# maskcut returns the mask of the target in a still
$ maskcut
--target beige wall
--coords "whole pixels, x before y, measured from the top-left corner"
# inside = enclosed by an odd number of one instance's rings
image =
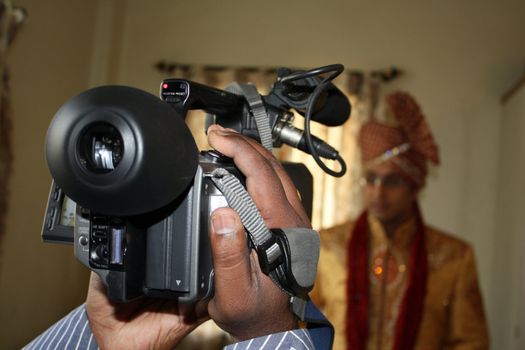
[[[159,81],[165,76],[152,69],[152,64],[161,59],[186,63],[310,67],[338,62],[350,68],[373,69],[396,65],[406,70],[406,75],[393,86],[411,91],[421,104],[440,146],[443,165],[434,170],[422,199],[424,214],[430,223],[455,233],[473,243],[476,249],[483,291],[492,323],[499,318],[497,295],[503,287],[493,284],[494,244],[499,236],[495,232],[501,115],[499,97],[522,69],[525,58],[523,15],[525,8],[524,1],[440,2],[400,1],[393,2],[333,0],[329,1],[269,0],[259,2],[236,0],[167,1],[117,0],[94,1],[45,1],[17,1],[28,8],[30,17],[13,50],[11,58],[15,115],[15,173],[13,177],[7,235],[0,267],[1,307],[0,324],[11,323],[8,327],[0,327],[0,339],[9,336],[23,341],[81,297],[51,297],[58,291],[82,288],[82,275],[77,275],[78,265],[73,259],[69,248],[44,245],[39,242],[40,223],[47,194],[49,179],[43,160],[42,143],[47,125],[56,108],[73,93],[86,88],[88,84],[119,83],[131,85],[156,93]],[[33,103],[24,92],[27,87],[33,89],[38,100]],[[24,323],[33,309],[38,309],[38,317],[31,316],[30,324]],[[40,288],[44,281],[59,287]],[[24,336],[13,336],[13,329],[18,329]],[[34,54],[36,47],[42,47],[38,56]],[[91,51],[93,35],[97,43]],[[21,262],[20,255],[31,258]]]
[[[13,2],[26,8],[29,16],[14,45],[8,58],[11,76],[14,158],[14,165],[10,188],[9,212],[7,218],[7,231],[2,243],[0,259],[0,349],[17,349],[81,302],[84,297],[88,273],[74,260],[72,247],[41,243],[40,230],[50,184],[50,178],[44,160],[44,139],[48,124],[59,106],[68,98],[88,87],[89,71],[91,59],[94,16],[97,8],[96,2],[76,0],[47,1],[31,0],[18,0]]]
[[[494,314],[499,316],[494,323],[494,341],[502,349],[525,349],[525,338],[522,334],[525,330],[525,309],[522,305],[525,291],[525,277],[523,273],[525,242],[523,219],[525,208],[525,159],[521,153],[525,148],[525,83],[504,104],[503,109],[500,157],[499,170],[500,168],[497,219],[497,229],[495,233],[498,237],[494,243],[495,259],[492,269],[492,284],[499,287],[493,295]]]

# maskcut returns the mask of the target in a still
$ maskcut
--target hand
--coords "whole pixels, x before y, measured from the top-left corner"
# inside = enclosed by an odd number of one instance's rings
[[[260,270],[256,253],[249,251],[243,226],[237,213],[228,207],[215,210],[211,218],[211,242],[215,273],[215,293],[208,305],[203,301],[193,305],[178,305],[175,301],[143,298],[127,303],[114,303],[108,300],[105,287],[97,274],[92,273],[86,305],[91,328],[101,349],[171,349],[186,335],[210,315],[218,325],[240,340],[291,329],[296,326],[296,320],[290,310],[289,297],[283,292]],[[247,188],[269,228],[310,227],[309,219],[303,209],[295,187],[277,160],[258,143],[235,132],[216,125],[210,127],[208,131],[210,145],[222,153],[232,158],[239,169],[246,177]]]
[[[126,349],[173,349],[179,341],[201,323],[208,319],[205,301],[193,305],[179,305],[172,300],[166,300],[147,298],[142,298],[126,303],[111,302],[107,297],[106,288],[99,276],[92,271],[86,303],[87,314],[92,331],[100,348],[113,350]]]
[[[251,138],[246,137],[231,129],[227,129],[213,123],[207,130],[209,144],[216,150],[233,159],[234,163],[246,178],[246,186],[248,191],[262,215],[266,225],[270,228],[301,227],[311,228],[310,221],[303,207],[296,188],[281,164],[273,155],[260,144]]]
[[[239,340],[247,339],[268,334],[289,330],[296,327],[296,320],[290,309],[289,296],[280,290],[269,277],[261,272],[255,251],[249,251],[243,226],[237,213],[229,208],[216,209],[211,218],[211,238],[215,275],[215,293],[208,306],[209,315],[222,328]],[[302,206],[295,187],[280,164],[269,152],[256,142],[233,131],[214,125],[208,129],[208,139],[211,146],[225,155],[232,158],[236,166],[246,177],[247,189],[269,228],[302,227],[310,227],[310,222]]]

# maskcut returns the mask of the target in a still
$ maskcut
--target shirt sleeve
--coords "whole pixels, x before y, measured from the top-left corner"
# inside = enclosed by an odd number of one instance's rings
[[[482,299],[478,283],[474,253],[472,248],[468,247],[463,256],[453,294],[451,305],[451,309],[449,335],[447,341],[447,349],[461,350],[480,349],[488,349],[489,338],[487,328]]]
[[[42,350],[53,349],[76,350],[95,350],[99,349],[90,327],[86,312],[85,305],[83,304],[71,312],[23,348],[23,350]],[[285,332],[272,334],[265,336],[229,345],[223,349],[227,350],[261,349],[304,350],[314,350],[315,347],[308,329],[295,329]]]
[[[30,343],[23,348],[23,350],[40,350],[53,349],[76,350],[97,350],[98,346],[90,328],[84,304],[75,309],[44,332]]]
[[[232,344],[224,347],[224,350],[241,350],[250,349],[254,350],[261,349],[289,350],[293,349],[298,350],[314,350],[315,348],[312,342],[309,332],[305,329],[296,329],[284,332],[272,334],[265,336],[248,340],[241,342]]]

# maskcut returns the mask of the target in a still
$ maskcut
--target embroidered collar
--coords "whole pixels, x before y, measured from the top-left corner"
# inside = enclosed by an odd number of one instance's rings
[[[401,248],[408,248],[413,239],[416,232],[417,225],[415,216],[413,216],[406,221],[397,228],[394,234],[391,238],[387,235],[385,230],[380,220],[371,214],[368,214],[368,222],[371,234],[371,238],[374,245],[388,242],[393,246]]]

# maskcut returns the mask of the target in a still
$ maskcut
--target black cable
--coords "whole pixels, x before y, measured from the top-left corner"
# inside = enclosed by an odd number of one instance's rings
[[[339,163],[341,167],[340,174],[342,174],[337,176],[337,177],[341,177],[342,176],[346,173],[347,169],[346,164],[343,158],[339,155],[338,155],[336,159]]]
[[[321,159],[313,144],[310,128],[310,123],[313,107],[318,97],[328,83],[336,77],[344,70],[344,66],[340,64],[334,64],[314,69],[304,72],[297,72],[283,78],[281,80],[282,84],[300,79],[321,74],[332,72],[333,73],[324,78],[314,90],[310,97],[306,110],[304,122],[304,134],[306,143],[309,151],[317,164],[327,173],[335,177],[342,177],[346,172],[346,164],[341,156],[337,155],[336,161],[338,161],[341,167],[341,171],[337,172],[327,167]]]
[[[318,76],[318,75],[330,72],[334,72],[333,76],[329,76],[329,80],[332,80],[344,71],[344,66],[340,64],[334,64],[312,69],[307,71],[298,71],[291,74],[280,79],[280,82],[284,84],[297,80],[298,80],[313,76]]]

